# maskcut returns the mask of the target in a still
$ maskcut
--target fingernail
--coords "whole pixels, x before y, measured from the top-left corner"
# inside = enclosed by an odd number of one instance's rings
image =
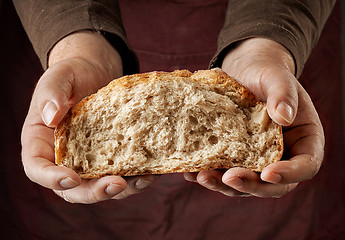
[[[280,102],[277,107],[276,110],[277,114],[282,118],[288,123],[290,124],[292,123],[293,115],[293,111],[292,107],[288,105],[288,104],[284,102]]]
[[[208,178],[208,179],[200,183],[202,185],[206,187],[211,188],[215,187],[217,185],[217,181],[213,178]]]
[[[44,123],[45,123],[48,127],[54,118],[58,110],[58,109],[55,103],[51,101],[50,101],[48,102],[47,102],[43,109],[42,114]]]
[[[244,183],[244,182],[241,178],[237,177],[233,177],[226,181],[226,184],[234,188],[239,188],[243,187]]]
[[[63,179],[60,182],[60,186],[67,189],[73,188],[79,185],[80,184],[76,181],[70,178],[71,177],[67,177]]]
[[[105,191],[108,195],[113,196],[123,191],[124,190],[120,185],[113,183],[109,183],[105,190]]]
[[[282,179],[281,175],[274,173],[272,173],[267,180],[272,183],[279,183]]]
[[[141,190],[149,186],[149,184],[150,186],[152,182],[151,181],[147,181],[140,178],[138,178],[138,179],[135,183],[135,187],[139,190]]]

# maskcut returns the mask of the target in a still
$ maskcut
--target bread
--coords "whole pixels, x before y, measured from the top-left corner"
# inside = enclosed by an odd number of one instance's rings
[[[256,171],[260,171],[269,164],[280,160],[283,150],[283,139],[281,127],[272,121],[267,114],[265,103],[259,102],[254,95],[220,69],[202,70],[192,73],[186,70],[178,70],[170,73],[164,72],[152,72],[127,76],[114,80],[107,86],[73,106],[65,117],[55,130],[55,149],[56,163],[73,169],[84,178],[95,178],[107,175],[119,175],[123,176],[177,172],[194,172],[202,170],[237,167],[243,167]]]

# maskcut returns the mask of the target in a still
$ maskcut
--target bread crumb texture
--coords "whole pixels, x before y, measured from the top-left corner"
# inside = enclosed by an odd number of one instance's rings
[[[72,108],[59,125],[55,131],[55,143],[56,163],[73,169],[84,178],[93,178],[111,174],[123,176],[177,172],[192,172],[211,169],[238,167],[243,167],[256,171],[260,171],[267,165],[280,159],[283,151],[282,132],[281,127],[273,122],[268,116],[265,103],[260,102],[249,91],[219,69],[203,70],[192,73],[186,70],[178,70],[170,73],[164,72],[153,72],[126,76],[115,80],[94,94],[84,99]]]

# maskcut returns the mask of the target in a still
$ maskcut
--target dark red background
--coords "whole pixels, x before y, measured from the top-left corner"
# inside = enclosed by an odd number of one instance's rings
[[[259,239],[345,239],[345,153],[343,107],[344,96],[342,92],[343,86],[341,71],[341,13],[339,0],[326,26],[319,43],[312,53],[300,80],[311,96],[320,115],[326,135],[326,147],[324,163],[319,173],[314,179],[302,183],[292,192],[280,199],[238,198],[230,198],[207,190],[195,184],[186,182],[180,174],[171,174],[160,177],[151,188],[138,195],[119,201],[107,201],[91,205],[69,204],[58,197],[51,191],[31,182],[24,173],[20,155],[20,134],[22,125],[27,112],[33,89],[43,71],[23,30],[12,5],[6,1],[2,1],[0,8],[0,21],[2,28],[0,41],[1,55],[0,73],[1,78],[0,157],[0,215],[1,219],[0,234],[8,239]],[[149,4],[132,4],[128,1],[121,1],[122,13],[130,44],[137,51],[142,71],[159,70],[171,70],[179,68],[186,68],[192,70],[206,68],[216,48],[217,34],[222,25],[225,1],[199,1],[197,5],[190,0],[188,4],[179,4],[180,1],[169,1],[165,3],[153,1]],[[149,24],[144,22],[146,18],[151,19]]]

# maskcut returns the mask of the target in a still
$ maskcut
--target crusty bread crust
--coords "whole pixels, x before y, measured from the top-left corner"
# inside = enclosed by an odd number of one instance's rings
[[[70,131],[76,131],[73,127],[73,119],[80,118],[87,112],[92,111],[92,103],[98,95],[110,96],[120,90],[131,89],[138,85],[166,81],[175,80],[173,81],[187,80],[195,83],[201,86],[211,86],[215,92],[221,89],[226,89],[227,91],[237,93],[232,96],[232,101],[242,109],[246,109],[256,107],[260,109],[265,107],[265,103],[261,102],[247,89],[220,69],[202,70],[192,73],[187,70],[177,70],[173,72],[152,72],[140,74],[136,74],[122,77],[113,81],[93,95],[87,97],[71,108],[55,130],[55,159],[57,165],[66,166],[73,169],[83,178],[95,178],[107,175],[117,175],[124,176],[154,174],[160,174],[174,172],[197,172],[202,170],[217,169],[226,169],[237,166],[248,168],[255,171],[262,171],[263,167],[269,164],[280,160],[283,153],[283,139],[282,128],[270,119],[267,119],[270,131],[275,131],[277,135],[274,141],[276,150],[272,159],[269,160],[263,165],[258,166],[254,164],[250,165],[243,164],[239,159],[230,159],[224,153],[224,156],[219,155],[217,158],[204,164],[199,164],[194,166],[189,164],[184,167],[183,164],[178,168],[147,168],[141,169],[140,166],[123,169],[117,169],[115,173],[113,169],[96,170],[91,168],[87,171],[79,166],[74,166],[71,159],[67,155],[71,150],[67,147],[69,139]],[[133,161],[129,158],[128,161]]]

